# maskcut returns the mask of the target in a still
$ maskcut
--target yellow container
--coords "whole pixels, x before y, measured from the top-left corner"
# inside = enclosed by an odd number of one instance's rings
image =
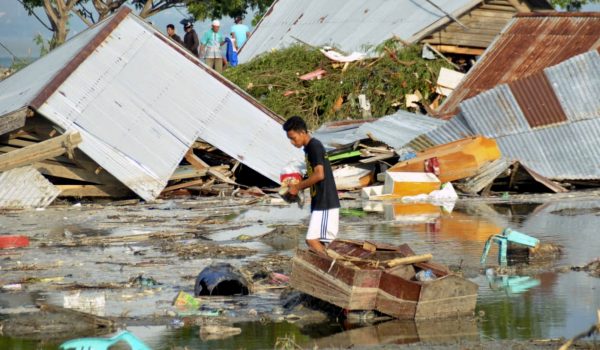
[[[428,194],[435,190],[439,190],[441,186],[441,181],[433,174],[420,172],[386,172],[383,191],[383,195],[392,195],[396,197],[412,196],[422,194]]]

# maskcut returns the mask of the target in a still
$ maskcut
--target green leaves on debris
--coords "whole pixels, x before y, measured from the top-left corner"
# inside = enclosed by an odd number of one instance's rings
[[[312,129],[326,122],[351,118],[362,119],[362,113],[358,101],[358,95],[365,94],[371,105],[371,111],[373,118],[392,114],[399,109],[406,109],[405,96],[418,90],[423,96],[423,104],[430,104],[435,98],[435,84],[441,67],[452,68],[442,59],[428,60],[421,58],[421,47],[417,45],[403,47],[393,39],[378,47],[379,57],[350,63],[344,68],[344,64],[331,61],[316,48],[312,48],[305,45],[298,45],[264,54],[245,64],[226,70],[224,75],[273,111],[285,117],[296,115],[303,116]],[[321,68],[327,72],[319,79],[304,81],[298,77]]]

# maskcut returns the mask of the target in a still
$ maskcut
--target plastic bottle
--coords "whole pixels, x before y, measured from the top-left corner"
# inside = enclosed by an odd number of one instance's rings
[[[416,276],[415,276],[418,281],[423,281],[421,282],[427,281],[431,281],[436,279],[436,277],[434,273],[429,269],[425,270],[422,270],[417,273]]]

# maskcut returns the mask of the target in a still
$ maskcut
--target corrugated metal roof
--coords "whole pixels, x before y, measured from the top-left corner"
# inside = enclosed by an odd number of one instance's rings
[[[542,175],[554,179],[600,179],[600,99],[598,98],[600,90],[600,54],[596,51],[591,51],[572,58],[558,65],[545,69],[525,79],[541,81],[546,78],[551,84],[551,90],[530,88],[526,93],[532,98],[518,101],[514,98],[513,84],[504,84],[461,103],[461,114],[474,133],[495,138],[504,156],[515,158]],[[556,98],[559,104],[545,104],[548,115],[564,115],[566,119],[562,121],[540,125],[537,120],[528,120],[523,113],[524,109],[540,109],[539,105],[551,98]],[[580,102],[586,106],[574,105]]]
[[[326,1],[316,0],[276,0],[263,18],[239,53],[240,64],[246,62],[260,54],[275,49],[280,49],[296,43],[303,42],[315,46],[331,45],[349,53],[354,51],[363,52],[368,51],[368,47],[379,44],[395,35],[409,42],[416,42],[435,28],[447,23],[449,19],[444,12],[458,16],[482,1],[472,0],[432,0],[436,5],[445,11],[441,11],[427,1],[399,0],[330,0]]]
[[[17,209],[40,208],[48,206],[59,194],[60,190],[51,183],[34,168],[30,166],[27,166],[0,173],[0,208],[5,209]]]
[[[425,134],[441,126],[445,122],[441,120],[400,110],[396,113],[392,115],[383,117],[374,122],[361,125],[357,131],[357,135],[366,138],[371,136],[376,140],[383,142],[395,149],[399,149],[407,144],[412,140],[420,135]]]
[[[466,120],[462,114],[459,114],[439,127],[425,134],[425,137],[430,140],[435,145],[445,144],[453,141],[475,135],[475,134],[470,128]],[[421,151],[427,148],[415,149]]]
[[[303,158],[302,152],[289,143],[280,125],[280,119],[220,75],[209,69],[181,48],[127,9],[119,12],[107,22],[101,31],[84,45],[75,45],[82,51],[71,61],[72,56],[63,55],[63,70],[50,82],[41,82],[43,89],[29,102],[41,114],[67,131],[71,130],[80,131],[83,140],[79,148],[103,168],[141,197],[148,200],[157,197],[186,152],[197,138],[205,140],[241,162],[274,181],[279,182],[279,173],[290,160]],[[72,50],[70,41],[56,50]],[[34,64],[44,65],[44,57]]]
[[[327,125],[320,128],[313,133],[313,136],[321,141],[328,150],[334,149],[340,146],[349,145],[361,140],[371,138],[382,142],[395,149],[399,149],[408,144],[414,139],[435,129],[447,122],[441,120],[400,110],[394,114],[380,118],[372,122],[354,123],[347,125],[335,126]]]
[[[507,25],[502,32],[488,48],[476,65],[472,68],[451,95],[440,108],[437,115],[447,118],[457,114],[460,102],[503,83],[507,83],[524,77],[550,66],[555,65],[569,58],[596,48],[600,45],[600,13],[567,13],[545,12],[543,13],[517,14]]]

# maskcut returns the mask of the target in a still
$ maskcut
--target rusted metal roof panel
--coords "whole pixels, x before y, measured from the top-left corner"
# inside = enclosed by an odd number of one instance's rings
[[[0,209],[19,209],[42,208],[47,206],[53,202],[61,191],[51,183],[34,168],[30,166],[17,168],[4,172],[0,172]]]
[[[508,84],[530,127],[546,126],[566,121],[566,116],[559,103],[557,97],[551,87],[547,78],[544,74],[535,74],[516,80]]]
[[[482,1],[478,0],[433,0],[434,6],[428,1],[398,0],[325,0],[277,0],[254,30],[252,34],[239,53],[240,64],[246,62],[260,54],[275,49],[280,49],[296,43],[305,43],[317,47],[325,45],[334,46],[349,53],[354,51],[367,52],[371,46],[377,45],[394,36],[398,36],[406,41],[413,42],[428,34],[432,30],[449,22],[448,13],[458,16]]]
[[[592,118],[597,116],[598,112],[598,102],[600,95],[600,54],[596,51],[590,51],[590,52],[574,57],[566,62],[556,66],[545,69],[545,75],[552,86],[564,111],[569,120],[574,121]]]
[[[510,82],[524,77],[550,66],[555,65],[569,58],[596,48],[600,47],[600,13],[550,13],[519,14],[509,22],[503,31],[489,47],[481,58],[465,77],[441,107],[437,114],[442,117],[447,118],[457,115],[459,104],[464,100],[472,97],[497,85]]]

